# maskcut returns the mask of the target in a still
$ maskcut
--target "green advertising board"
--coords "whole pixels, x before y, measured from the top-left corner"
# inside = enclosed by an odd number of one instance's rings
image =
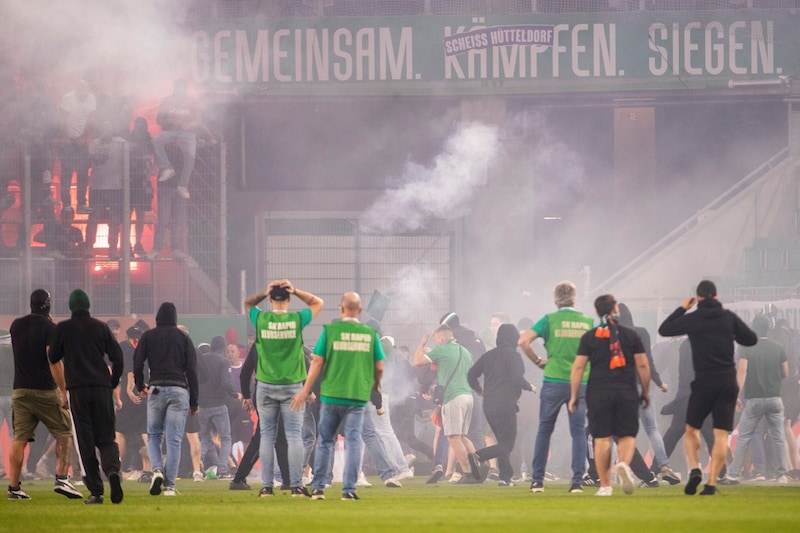
[[[650,12],[556,15],[419,16],[415,17],[256,19],[222,21],[218,27],[195,30],[191,37],[189,57],[193,79],[213,90],[234,90],[242,94],[300,95],[405,94],[491,94],[723,88],[732,80],[773,80],[800,76],[800,12],[786,10],[719,11],[715,12]]]

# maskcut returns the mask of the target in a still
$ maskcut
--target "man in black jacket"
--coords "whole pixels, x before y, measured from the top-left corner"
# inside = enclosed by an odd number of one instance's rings
[[[113,390],[118,386],[123,370],[123,355],[119,344],[106,323],[89,316],[90,303],[88,295],[82,289],[76,289],[69,295],[69,308],[72,313],[71,318],[56,325],[50,340],[48,354],[52,364],[64,360],[64,372],[80,455],[84,468],[84,482],[92,494],[84,503],[91,504],[102,504],[104,489],[95,449],[99,450],[103,471],[109,480],[112,503],[121,503],[123,496],[121,485],[119,448],[115,440],[115,413]],[[110,374],[106,359],[106,355],[111,365]]]
[[[707,415],[712,414],[714,429],[714,441],[710,466],[710,478],[700,495],[715,495],[718,477],[725,463],[727,452],[727,436],[733,429],[735,407],[739,391],[736,366],[734,359],[734,341],[745,346],[754,346],[758,340],[756,335],[735,313],[724,309],[717,299],[716,285],[708,279],[697,284],[696,297],[687,298],[659,327],[659,334],[666,337],[671,336],[687,335],[692,349],[692,361],[695,373],[688,405],[686,431],[684,439],[688,462],[691,469],[689,480],[685,488],[686,495],[694,495],[703,477],[699,462],[700,430]],[[697,301],[697,310],[693,313],[686,313]]]
[[[200,429],[201,452],[205,469],[214,469],[218,479],[230,479],[234,477],[229,473],[228,462],[231,452],[231,433],[229,413],[225,403],[226,397],[232,397],[241,400],[241,396],[235,389],[231,379],[230,366],[224,354],[227,345],[224,337],[216,336],[211,339],[210,352],[203,356],[203,366],[205,370],[205,378],[200,385],[200,397],[199,404],[201,408],[199,415]],[[218,434],[220,442],[220,447],[218,452],[213,437],[214,433]]]
[[[468,455],[472,475],[479,481],[483,481],[485,476],[480,463],[497,458],[500,481],[499,486],[512,486],[511,479],[514,472],[508,456],[514,447],[517,430],[518,401],[522,390],[533,391],[532,386],[524,379],[524,367],[522,358],[517,349],[519,333],[513,324],[502,324],[498,329],[495,348],[483,354],[468,372],[468,381],[473,390],[483,398],[483,409],[488,423],[497,440],[497,444],[486,447]],[[483,375],[484,379],[483,387],[479,384],[478,378]]]
[[[181,448],[187,415],[198,413],[198,384],[196,351],[192,339],[177,328],[177,313],[174,303],[164,301],[156,314],[156,327],[143,333],[134,355],[134,379],[141,398],[148,398],[147,424],[148,428],[148,452],[154,472],[150,487],[150,495],[161,495],[163,484],[165,496],[176,496],[175,483],[180,462]],[[166,433],[167,462],[165,466],[160,446]],[[149,384],[144,384],[144,366],[146,361],[148,365],[150,374]]]

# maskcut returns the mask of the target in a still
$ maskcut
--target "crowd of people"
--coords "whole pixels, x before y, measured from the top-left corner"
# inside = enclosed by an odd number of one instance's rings
[[[625,493],[683,481],[669,464],[680,433],[684,435],[687,475],[684,493],[704,495],[715,495],[718,485],[736,485],[747,479],[800,480],[792,428],[800,410],[796,332],[767,314],[756,315],[751,328],[718,301],[715,284],[707,280],[658,327],[660,336],[681,338],[677,397],[661,411],[675,418],[663,437],[651,409],[650,383],[668,391],[655,367],[646,330],[633,326],[630,310],[608,293],[594,300],[596,319],[576,310],[576,286],[567,280],[554,287],[554,311],[520,329],[503,313],[493,314],[489,329],[478,336],[450,312],[412,349],[399,344],[372,319],[362,322],[361,298],[355,291],[341,295],[338,319],[324,325],[312,349],[304,343],[303,331],[326,305],[322,299],[283,278],[243,300],[253,339],[242,345],[234,328],[196,345],[170,302],[160,304],[153,328],[141,319],[122,334],[119,321],[92,318],[88,294],[78,288],[69,295],[70,318],[55,324],[50,315],[50,293],[39,288],[30,295],[31,312],[0,333],[0,411],[10,432],[8,499],[30,499],[20,483],[27,478],[55,476],[55,493],[82,500],[81,484],[89,491],[85,504],[103,504],[107,482],[112,504],[123,502],[123,479],[148,484],[150,495],[176,496],[178,479],[227,480],[229,490],[252,490],[253,470],[260,458],[260,498],[285,490],[293,497],[323,500],[332,484],[340,482],[342,500],[360,500],[358,488],[372,485],[364,471],[377,476],[387,488],[399,489],[429,461],[426,483],[481,484],[492,478],[501,488],[529,482],[531,493],[541,493],[555,476],[546,470],[554,446],[566,448],[553,440],[558,415],[565,409],[571,443],[570,494],[594,487],[596,496],[612,496],[614,475]],[[530,477],[514,468],[519,451],[518,413],[521,395],[538,391],[525,376],[524,354],[542,373],[538,421]],[[636,444],[641,421],[652,450],[649,466]],[[707,477],[701,452],[701,434],[708,444]],[[738,423],[739,431],[732,456],[727,439]],[[79,462],[73,459],[73,435]],[[30,441],[27,466],[22,463]],[[493,342],[487,349],[480,336]]]
[[[0,101],[0,114],[4,119],[0,127],[0,215],[18,203],[13,184],[21,189],[25,184],[25,160],[29,161],[32,224],[42,224],[32,239],[44,245],[47,252],[58,258],[90,258],[107,250],[95,249],[98,223],[109,224],[107,257],[118,260],[120,245],[128,240],[120,235],[123,218],[134,215],[135,239],[131,252],[137,257],[158,258],[165,243],[165,234],[171,231],[173,256],[185,255],[186,202],[190,199],[189,185],[195,165],[199,131],[203,138],[211,136],[201,122],[199,105],[188,95],[186,81],[175,80],[172,93],[161,101],[156,119],[160,132],[152,138],[147,118],[134,116],[129,100],[103,88],[103,84],[81,81],[57,102],[49,98],[40,86],[19,87],[18,97]],[[152,210],[159,214],[152,248],[145,251],[143,238],[146,216]],[[123,181],[126,147],[129,152],[129,182],[130,214],[123,214]],[[77,226],[85,223],[85,235]]]

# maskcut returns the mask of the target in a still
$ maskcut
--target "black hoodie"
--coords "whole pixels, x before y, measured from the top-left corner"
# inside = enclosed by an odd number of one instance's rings
[[[671,315],[666,318],[659,328],[659,334],[666,337],[671,336],[688,335],[692,353],[692,358],[696,379],[723,374],[737,373],[734,358],[734,341],[745,346],[755,345],[758,339],[755,333],[734,313],[723,308],[718,300],[706,298],[698,302],[696,311],[689,313],[682,307],[678,307]]]
[[[200,407],[204,408],[224,406],[227,396],[236,398],[237,394],[231,378],[230,365],[224,353],[227,346],[224,336],[216,336],[212,339],[210,353],[201,356],[206,370],[207,379],[201,383],[201,393]]]
[[[623,303],[619,303],[619,323],[635,330],[642,342],[649,364],[651,381],[661,388],[663,383],[659,374],[655,366],[651,351],[651,341],[649,333],[646,328],[635,326],[633,321],[632,314],[627,306]]]
[[[524,379],[524,367],[521,355],[517,350],[519,333],[514,325],[504,324],[499,327],[497,334],[497,347],[483,354],[468,371],[468,381],[473,390],[484,395],[483,404],[484,410],[512,410],[517,411],[517,402],[523,390],[532,390],[531,385]],[[481,375],[485,376],[483,388],[479,384],[478,379]]]
[[[137,390],[144,389],[144,365],[146,361],[150,371],[150,386],[177,386],[188,388],[191,407],[198,407],[198,385],[196,352],[191,338],[177,328],[177,312],[173,303],[163,302],[156,315],[156,327],[143,333],[134,355],[134,377]]]

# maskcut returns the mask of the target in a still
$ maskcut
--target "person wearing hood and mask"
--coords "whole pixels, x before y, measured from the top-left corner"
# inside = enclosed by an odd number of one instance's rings
[[[174,303],[164,301],[156,314],[156,327],[143,333],[134,353],[134,379],[140,397],[147,398],[148,453],[153,469],[153,478],[150,485],[150,495],[161,495],[163,485],[164,496],[176,496],[175,483],[180,462],[181,450],[187,415],[196,415],[198,411],[198,384],[196,352],[191,338],[177,328],[177,313]],[[162,456],[161,444],[166,437],[167,459],[165,466]],[[147,363],[149,370],[149,383],[144,383],[144,367]]]
[[[213,469],[218,479],[232,479],[228,466],[228,459],[231,453],[231,430],[228,410],[225,404],[226,397],[241,399],[241,395],[236,390],[231,379],[230,366],[225,356],[225,352],[227,345],[225,338],[221,336],[214,336],[211,342],[210,352],[202,357],[205,370],[206,378],[200,385],[200,404],[201,410],[199,415],[200,429],[201,452],[206,471]],[[220,448],[218,452],[213,439],[215,433],[219,436]]]
[[[473,390],[483,398],[483,408],[487,421],[497,440],[497,444],[486,447],[468,455],[472,475],[479,481],[483,481],[485,476],[480,464],[496,457],[500,477],[499,486],[512,486],[513,468],[508,457],[514,446],[517,430],[518,400],[523,390],[534,391],[533,386],[524,379],[524,367],[521,355],[517,350],[519,334],[515,326],[511,324],[501,324],[497,330],[496,347],[481,356],[468,372],[468,381]],[[484,379],[482,388],[478,380],[482,375]]]
[[[746,346],[754,346],[758,341],[757,335],[733,312],[725,309],[717,299],[717,290],[715,284],[707,279],[698,284],[695,297],[690,297],[661,323],[658,332],[664,337],[687,335],[692,349],[692,359],[695,375],[688,404],[684,441],[688,464],[691,469],[690,476],[684,491],[686,495],[694,495],[703,477],[699,459],[700,430],[707,415],[712,414],[714,429],[714,436],[709,479],[701,495],[715,495],[718,478],[726,460],[728,434],[733,431],[735,407],[739,391],[734,354],[734,342]],[[687,313],[697,302],[697,311]]]
[[[76,289],[69,295],[69,308],[72,314],[71,318],[57,324],[49,340],[48,357],[52,364],[64,360],[64,373],[80,456],[84,469],[84,482],[92,494],[84,503],[91,504],[102,504],[104,490],[100,470],[100,465],[109,481],[112,503],[117,504],[122,501],[123,493],[121,486],[119,447],[115,440],[115,428],[116,418],[113,391],[119,384],[124,365],[121,347],[106,323],[92,317],[89,312],[90,304],[88,295],[82,289]],[[112,365],[110,373],[106,361],[106,356]],[[100,464],[96,457],[99,450]]]

